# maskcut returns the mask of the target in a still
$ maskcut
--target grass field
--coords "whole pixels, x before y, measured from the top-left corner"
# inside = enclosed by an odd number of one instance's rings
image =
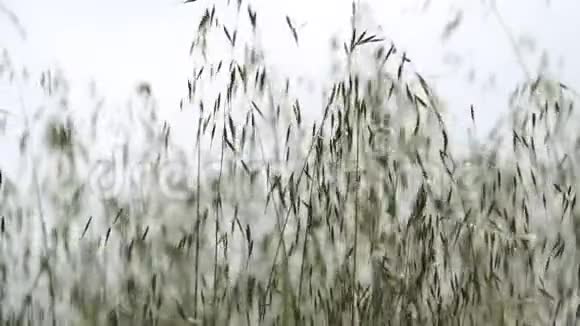
[[[191,48],[196,64],[181,109],[191,111],[191,140],[174,139],[171,124],[160,119],[148,84],[141,85],[126,113],[104,107],[99,93],[89,100],[95,105],[81,109],[69,108],[66,78],[48,71],[38,80],[28,79],[5,57],[0,67],[1,77],[16,84],[39,85],[46,102],[37,110],[21,104],[22,130],[15,132],[20,175],[0,177],[0,320],[3,325],[572,325],[577,320],[579,210],[576,205],[578,131],[574,104],[577,94],[565,85],[541,75],[519,86],[510,98],[511,114],[485,139],[471,139],[467,150],[461,150],[449,133],[444,101],[413,66],[409,57],[374,31],[362,29],[358,11],[353,7],[352,35],[340,35],[332,61],[336,69],[328,78],[321,107],[306,107],[297,95],[298,83],[267,67],[255,38],[261,16],[250,7],[232,2],[232,11],[248,22],[249,31],[240,32],[220,23],[221,12],[208,7]],[[299,44],[300,35],[288,17],[288,37]],[[478,108],[471,107],[472,128],[477,128]]]

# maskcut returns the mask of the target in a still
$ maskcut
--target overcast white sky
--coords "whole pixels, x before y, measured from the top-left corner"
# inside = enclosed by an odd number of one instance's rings
[[[0,13],[0,46],[8,47],[15,58],[35,71],[53,65],[62,67],[74,87],[85,87],[91,78],[95,79],[100,90],[108,99],[121,101],[134,90],[137,81],[146,80],[151,82],[155,93],[164,109],[175,110],[180,99],[186,95],[186,82],[192,67],[187,53],[200,16],[211,0],[201,0],[185,5],[178,0],[1,0],[3,4],[17,15],[27,33],[26,41],[19,40],[17,30],[9,24],[6,16]],[[419,10],[425,0],[369,0],[375,20],[400,48],[406,50],[418,71],[432,80],[456,116],[454,128],[461,131],[467,126],[469,104],[476,104],[481,130],[487,129],[505,110],[507,95],[523,77],[507,38],[496,19],[485,12],[482,0],[463,1],[435,0],[425,12]],[[252,0],[258,10],[262,26],[269,26],[262,33],[270,59],[285,71],[301,74],[314,79],[320,78],[327,67],[327,57],[323,50],[332,32],[347,31],[351,0]],[[499,10],[517,38],[523,35],[535,37],[536,51],[526,56],[527,64],[536,71],[542,49],[549,51],[550,71],[566,83],[580,89],[580,47],[575,36],[580,29],[580,0],[497,0]],[[456,9],[464,9],[463,24],[447,43],[442,43],[440,37],[445,25],[453,16]],[[299,51],[294,48],[284,18],[287,13],[299,24],[306,23],[300,30],[302,41]],[[462,63],[457,67],[444,63],[454,59]],[[468,77],[473,67],[474,83],[468,83]],[[495,76],[495,88],[489,88],[491,76]],[[0,98],[0,107],[9,106],[9,102]]]

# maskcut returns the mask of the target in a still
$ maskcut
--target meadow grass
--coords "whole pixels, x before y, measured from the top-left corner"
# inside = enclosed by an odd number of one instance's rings
[[[131,107],[121,112],[108,111],[97,93],[91,98],[92,108],[75,109],[68,106],[68,87],[64,77],[49,71],[41,75],[42,108],[34,112],[21,101],[22,126],[18,138],[20,176],[0,175],[0,320],[2,325],[527,325],[570,324],[576,321],[578,277],[578,211],[576,204],[578,131],[573,120],[575,93],[566,86],[540,76],[518,87],[509,101],[514,111],[485,141],[472,140],[467,151],[459,152],[448,130],[444,104],[420,73],[413,70],[411,58],[373,31],[365,28],[354,4],[351,34],[344,37],[333,58],[336,69],[328,79],[321,107],[309,107],[296,94],[297,82],[279,75],[267,65],[257,39],[261,27],[259,13],[237,1],[226,14],[210,6],[201,19],[191,50],[196,65],[180,108],[191,121],[191,138],[173,136],[171,123],[160,119],[149,84],[140,85]],[[26,81],[5,57],[1,75],[19,85],[37,81]],[[222,24],[221,14],[237,15],[247,23],[247,31]],[[287,16],[288,37],[299,46],[301,37],[291,18]],[[475,129],[479,107],[468,109]]]

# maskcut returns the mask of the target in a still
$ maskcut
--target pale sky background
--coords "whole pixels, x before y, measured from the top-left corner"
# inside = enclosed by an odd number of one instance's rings
[[[85,90],[90,80],[94,78],[101,93],[112,103],[123,103],[134,90],[137,82],[145,80],[151,83],[162,108],[177,113],[179,100],[187,94],[186,81],[193,69],[188,51],[201,15],[211,0],[201,0],[188,4],[175,0],[2,0],[1,4],[16,14],[26,32],[26,40],[22,41],[6,15],[0,11],[0,46],[8,48],[13,58],[34,72],[54,66],[62,67],[74,90]],[[412,59],[415,68],[431,82],[447,102],[454,117],[451,127],[455,132],[464,132],[469,122],[469,105],[475,103],[480,132],[486,131],[507,108],[507,95],[524,77],[507,37],[494,16],[486,12],[484,1],[433,0],[425,12],[420,10],[425,0],[369,0],[375,22],[381,24],[384,32]],[[348,32],[351,0],[261,0],[252,2],[258,11],[259,25],[268,27],[262,33],[268,59],[283,71],[304,76],[315,81],[323,78],[328,65],[326,49],[331,33]],[[577,89],[580,83],[580,46],[576,40],[580,27],[580,0],[496,0],[499,11],[517,38],[523,36],[534,37],[536,50],[526,54],[527,66],[537,71],[541,51],[547,50],[549,57],[549,71],[565,83]],[[445,43],[440,40],[445,24],[450,21],[457,9],[464,10],[463,23],[455,34]],[[287,14],[300,26],[301,47],[296,49],[285,22]],[[9,85],[0,85],[0,109],[10,110],[14,102],[10,99]],[[467,80],[473,68],[473,83]],[[456,66],[449,64],[453,59],[461,63]],[[247,0],[243,0],[243,19]],[[490,88],[490,79],[496,83]],[[214,0],[221,4],[227,0]]]

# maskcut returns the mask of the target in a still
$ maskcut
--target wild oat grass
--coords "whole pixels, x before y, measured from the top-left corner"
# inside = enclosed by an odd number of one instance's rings
[[[465,155],[456,154],[457,145],[448,132],[444,105],[420,73],[413,70],[412,59],[372,30],[362,28],[358,9],[353,6],[352,34],[345,37],[334,58],[336,70],[329,78],[321,107],[310,107],[296,96],[298,85],[267,66],[259,44],[260,14],[239,1],[222,12],[211,6],[203,15],[191,51],[196,64],[180,109],[191,125],[192,137],[185,142],[173,136],[171,124],[159,117],[150,85],[141,85],[125,117],[107,108],[102,97],[94,92],[92,108],[71,108],[68,103],[68,88],[64,78],[49,71],[42,75],[43,106],[34,112],[22,98],[20,114],[23,118],[19,142],[21,175],[1,175],[0,194],[0,319],[3,325],[527,325],[569,324],[576,320],[578,260],[576,250],[579,229],[576,204],[578,131],[574,121],[573,93],[566,86],[540,76],[518,88],[510,100],[514,110],[506,124],[497,128],[486,142],[473,141]],[[2,78],[14,78],[16,85],[27,85],[15,67],[3,61]],[[237,15],[249,28],[222,25],[221,15]],[[288,36],[299,47],[301,36],[288,16]],[[475,127],[479,108],[469,109]]]

